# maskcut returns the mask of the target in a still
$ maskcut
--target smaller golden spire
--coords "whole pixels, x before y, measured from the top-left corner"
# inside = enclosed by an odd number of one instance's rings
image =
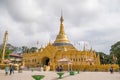
[[[44,51],[43,50],[43,46],[41,44],[40,52]]]
[[[94,51],[93,50],[91,46],[90,52]]]
[[[100,55],[98,53],[97,58],[97,64],[100,65]]]
[[[86,46],[84,42],[84,46],[83,51],[87,50],[86,49]]]

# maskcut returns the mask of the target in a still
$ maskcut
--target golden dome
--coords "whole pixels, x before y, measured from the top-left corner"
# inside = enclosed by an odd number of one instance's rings
[[[57,36],[55,42],[54,40],[54,44],[66,44],[71,45],[69,40],[66,34],[65,35],[63,20],[64,22],[63,16],[61,16],[60,21],[60,30],[58,35]]]

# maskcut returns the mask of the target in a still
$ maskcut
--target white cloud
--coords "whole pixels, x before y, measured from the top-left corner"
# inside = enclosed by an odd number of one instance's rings
[[[42,13],[41,9],[40,8],[35,0],[15,0],[11,1],[9,0],[6,2],[6,6],[8,10],[8,11],[12,17],[16,20],[21,21],[35,21],[39,18]]]
[[[0,0],[0,45],[3,41],[4,31],[7,30],[9,31],[9,40],[8,42],[14,45],[18,46],[25,45],[32,46],[36,46],[36,42],[39,41],[40,45],[45,45],[49,40],[54,41],[59,31],[59,20],[61,12],[60,13],[61,9],[63,10],[64,22],[65,27],[65,31],[72,43],[76,44],[79,42],[85,42],[89,45],[89,49],[92,45],[93,49],[94,49],[98,51],[102,51],[106,53],[109,53],[110,46],[119,40],[120,40],[120,31],[119,33],[120,27],[119,29],[120,21],[120,1],[118,0],[58,0],[60,1],[52,0],[11,0],[13,1],[7,0]],[[79,46],[80,45],[76,45],[80,50]]]

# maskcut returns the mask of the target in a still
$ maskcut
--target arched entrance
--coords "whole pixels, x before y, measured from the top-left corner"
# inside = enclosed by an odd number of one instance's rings
[[[43,57],[42,62],[43,65],[47,65],[48,67],[50,60],[48,57]]]

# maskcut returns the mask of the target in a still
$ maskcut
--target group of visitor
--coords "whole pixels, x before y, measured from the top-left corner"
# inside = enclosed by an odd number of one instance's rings
[[[56,70],[59,72],[63,71],[63,68],[61,64],[60,66],[58,66]]]
[[[40,70],[41,71],[49,71],[50,70],[50,66],[49,65],[45,65],[42,67],[41,65]]]
[[[9,65],[11,66],[6,66],[5,69],[5,75],[9,75],[7,74],[11,75],[13,73],[14,75],[14,65]]]

